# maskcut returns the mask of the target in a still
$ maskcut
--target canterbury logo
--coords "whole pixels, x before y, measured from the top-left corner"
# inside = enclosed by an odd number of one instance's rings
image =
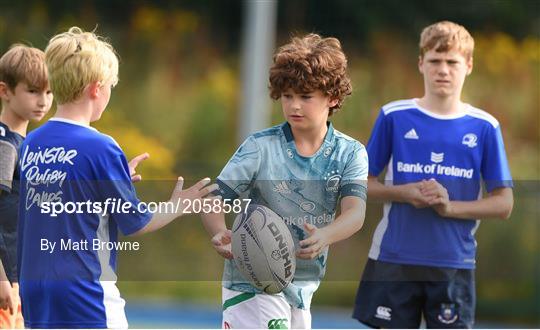
[[[404,135],[405,140],[406,139],[419,139],[419,137],[416,132],[414,128],[410,130]]]
[[[268,323],[268,329],[288,329],[288,328],[287,324],[288,320],[284,318],[285,319],[271,319]]]
[[[391,319],[391,315],[392,309],[388,307],[382,306],[378,306],[377,308],[375,317],[381,319],[390,321]]]

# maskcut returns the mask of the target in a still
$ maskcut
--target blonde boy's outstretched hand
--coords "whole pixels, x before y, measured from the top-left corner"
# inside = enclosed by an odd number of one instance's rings
[[[218,188],[217,184],[207,185],[211,182],[209,178],[203,179],[187,189],[183,189],[184,178],[178,176],[178,180],[172,194],[171,198],[168,202],[168,204],[172,204],[172,213],[169,207],[153,214],[151,220],[142,229],[130,235],[135,236],[144,234],[158,230],[168,224],[173,220],[187,213],[193,213],[194,206],[201,211],[202,207],[206,205],[213,205],[215,199],[221,199],[221,196],[213,197],[205,197]]]
[[[176,210],[177,216],[180,216],[186,213],[193,213],[193,208],[200,203],[199,206],[207,204],[211,205],[215,199],[221,199],[221,196],[214,196],[206,197],[211,193],[219,188],[217,184],[207,185],[211,182],[211,178],[205,178],[199,181],[192,186],[186,189],[183,189],[184,180],[183,177],[178,177],[178,180],[170,200],[173,204],[178,206]]]
[[[12,288],[9,281],[7,279],[5,280],[0,280],[0,309],[9,309],[10,316],[11,315],[13,315],[15,310],[14,302],[12,298]]]
[[[149,158],[149,154],[147,153],[143,153],[133,158],[128,164],[130,174],[132,183],[133,182],[137,182],[142,180],[142,176],[138,174],[136,174],[136,168],[140,162],[141,162]]]
[[[232,235],[231,230],[225,230],[219,232],[212,237],[211,241],[214,248],[217,252],[220,255],[224,258],[229,259],[233,258],[231,247],[231,240],[232,242],[231,235]]]

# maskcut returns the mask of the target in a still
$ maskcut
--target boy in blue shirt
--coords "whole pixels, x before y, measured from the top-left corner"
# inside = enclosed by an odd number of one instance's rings
[[[251,199],[251,203],[264,205],[279,215],[288,225],[297,249],[297,266],[292,283],[280,294],[272,295],[261,292],[244,279],[231,259],[230,242],[230,232],[226,227],[223,214],[211,214],[203,216],[204,225],[212,237],[212,242],[219,254],[226,258],[223,279],[223,328],[311,328],[310,306],[312,297],[325,273],[329,245],[349,237],[362,227],[365,213],[367,166],[367,154],[362,144],[334,129],[328,118],[340,109],[345,97],[351,93],[350,81],[346,73],[347,61],[338,40],[311,34],[300,38],[294,38],[275,53],[270,71],[270,94],[273,99],[280,99],[283,112],[286,122],[253,134],[247,138],[223,169],[217,179],[223,199],[234,199],[244,196]],[[340,215],[335,217],[338,202],[341,209]]]
[[[367,147],[369,158],[369,198],[385,202],[382,219],[375,231],[368,261],[357,294],[354,317],[368,326],[386,328],[418,328],[423,314],[428,328],[472,328],[474,320],[475,298],[474,276],[476,245],[474,236],[479,224],[479,218],[508,218],[513,207],[512,183],[499,124],[496,119],[487,113],[461,101],[461,92],[466,76],[472,72],[474,41],[466,29],[452,22],[444,21],[426,27],[421,34],[419,64],[419,70],[423,74],[425,93],[422,98],[396,101],[383,106],[375,124]],[[385,185],[376,179],[386,167]],[[485,185],[487,196],[481,198],[481,180]]]
[[[17,166],[18,154],[21,145],[26,135],[29,121],[40,121],[49,110],[52,104],[52,94],[49,88],[47,71],[44,59],[44,53],[39,49],[15,43],[0,59],[0,97],[2,101],[2,107],[0,115],[0,308],[6,308],[10,311],[0,310],[0,328],[24,328],[20,305],[17,272],[17,233],[19,190],[19,170]]]
[[[141,206],[131,180],[141,179],[134,176],[134,167],[144,156],[129,164],[118,144],[110,137],[91,127],[90,123],[99,120],[109,101],[112,87],[118,82],[118,60],[112,46],[93,33],[72,26],[69,31],[55,36],[50,40],[45,52],[50,84],[57,103],[57,110],[54,117],[27,137],[21,148],[21,191],[19,231],[19,270],[20,288],[25,326],[31,328],[127,328],[127,322],[124,311],[125,304],[116,286],[116,263],[119,230],[125,235],[139,235],[157,230],[183,214],[183,208],[152,214]],[[181,200],[199,200],[215,189],[218,185],[206,186],[210,179],[205,179],[182,191],[183,179],[179,178],[170,200],[175,206]]]

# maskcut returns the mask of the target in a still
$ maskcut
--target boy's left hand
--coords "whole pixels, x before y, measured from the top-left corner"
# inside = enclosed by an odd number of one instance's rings
[[[5,309],[9,310],[9,315],[13,315],[15,311],[15,306],[12,295],[12,288],[9,281],[5,278],[5,274],[4,276],[0,276],[0,309]],[[2,267],[1,264],[0,262],[0,267]],[[1,271],[3,272],[3,268]]]
[[[328,236],[324,230],[317,227],[311,224],[305,223],[304,226],[305,229],[308,233],[309,237],[306,239],[299,242],[299,243],[302,248],[298,250],[296,254],[298,258],[305,259],[313,259],[317,257],[329,244]]]
[[[422,182],[421,193],[429,198],[428,204],[441,216],[446,217],[451,214],[451,202],[449,198],[448,192],[446,188],[434,179],[430,179],[430,180]]]
[[[141,162],[149,158],[149,154],[147,153],[143,153],[133,158],[128,164],[130,174],[132,183],[133,182],[137,182],[142,180],[142,176],[138,174],[136,174],[136,168],[140,162]]]

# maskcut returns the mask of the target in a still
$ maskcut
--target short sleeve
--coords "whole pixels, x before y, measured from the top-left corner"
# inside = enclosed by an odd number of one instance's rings
[[[110,215],[124,235],[128,235],[136,232],[141,229],[150,221],[152,214],[148,212],[140,212],[138,208],[140,201],[137,196],[135,189],[131,181],[128,164],[125,156],[120,148],[116,145],[110,144],[105,154],[100,157],[98,172],[100,192],[104,203],[108,198],[110,202],[115,200],[123,203],[130,202],[130,207],[119,212],[111,212]]]
[[[219,195],[221,195],[223,199],[236,199],[240,195],[248,191],[257,175],[261,161],[261,152],[254,137],[250,136],[238,149],[223,169],[217,178],[217,182],[219,186]]]
[[[17,151],[14,145],[5,140],[0,139],[0,190],[10,193],[12,188],[13,178],[15,171],[17,160]]]
[[[483,179],[485,183],[486,189],[489,192],[497,188],[508,187],[513,187],[513,184],[509,168],[503,141],[500,125],[495,128],[490,127],[487,132],[485,137],[481,169]]]
[[[389,162],[392,152],[392,123],[382,110],[381,110],[373,128],[367,147],[367,153],[369,156],[369,174],[373,176],[377,176],[382,172]]]
[[[340,185],[340,193],[341,197],[350,196],[356,196],[361,198],[365,201],[367,198],[367,192],[368,160],[368,156],[365,148],[360,143],[356,143],[353,151],[350,155],[350,157],[344,169]]]

